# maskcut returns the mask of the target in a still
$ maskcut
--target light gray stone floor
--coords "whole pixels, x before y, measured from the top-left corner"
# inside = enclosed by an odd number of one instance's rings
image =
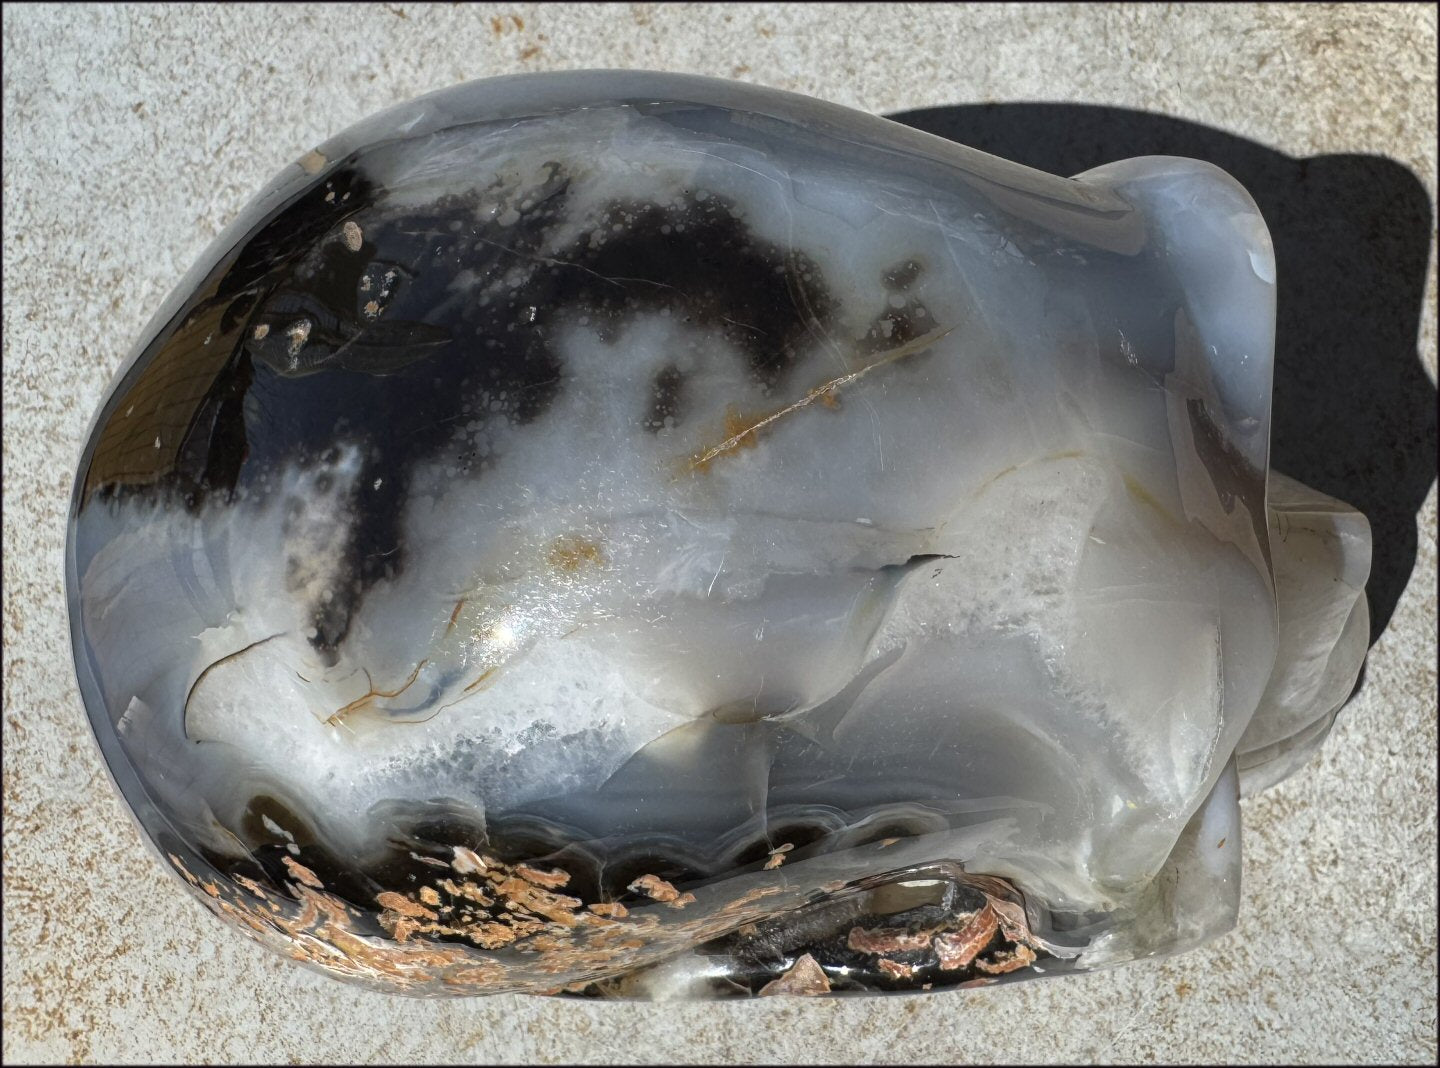
[[[1119,1061],[1428,1062],[1436,1058],[1436,656],[1434,439],[1435,363],[1436,16],[1434,6],[576,5],[391,5],[14,6],[4,9],[4,1058],[8,1063],[241,1061],[536,1062]],[[1361,690],[1317,759],[1287,783],[1245,804],[1244,900],[1237,931],[1190,955],[1050,982],[910,998],[671,1005],[584,1004],[520,997],[425,1003],[354,990],[273,956],[210,918],[141,850],[88,737],[70,665],[60,559],[72,469],[92,412],[144,322],[190,262],[259,185],[318,141],[385,105],[462,80],[507,72],[581,67],[655,68],[720,75],[803,92],[874,112],[997,102],[1069,102],[1150,112],[1221,131],[1220,147],[1247,139],[1274,154],[1269,204],[1293,236],[1288,268],[1314,283],[1280,340],[1315,323],[1356,350],[1306,378],[1307,351],[1287,350],[1295,390],[1278,453],[1301,467],[1339,447],[1338,470],[1377,517],[1383,623]],[[1092,109],[1073,125],[1053,113],[969,108],[954,129],[1047,161],[1147,142],[1152,120]],[[1376,220],[1357,224],[1356,281],[1302,263],[1338,255],[1306,221],[1331,210]],[[1366,413],[1332,436],[1353,400]]]

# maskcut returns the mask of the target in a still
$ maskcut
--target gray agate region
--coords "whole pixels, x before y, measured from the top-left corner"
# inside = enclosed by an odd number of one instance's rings
[[[792,94],[675,75],[587,71],[496,79],[439,92],[366,121],[287,168],[226,231],[156,316],[98,416],[77,479],[67,564],[80,685],[103,755],[146,835],[209,907],[269,944],[340,976],[415,993],[471,994],[505,990],[652,997],[902,990],[1009,980],[1183,949],[1228,930],[1239,902],[1239,791],[1269,785],[1305,762],[1353,687],[1365,652],[1369,525],[1355,510],[1267,470],[1275,269],[1265,224],[1246,192],[1214,166],[1177,158],[1131,159],[1063,180],[880,120]]]

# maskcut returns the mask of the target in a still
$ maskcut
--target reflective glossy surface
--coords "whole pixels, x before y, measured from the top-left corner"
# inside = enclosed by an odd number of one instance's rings
[[[283,951],[342,976],[414,993],[546,992],[651,997],[915,990],[1028,977],[1182,949],[1229,929],[1239,897],[1238,797],[1303,763],[1352,687],[1365,651],[1369,527],[1348,507],[1267,472],[1275,272],[1265,224],[1241,187],[1207,164],[1168,158],[1134,159],[1062,180],[808,98],[710,80],[626,71],[512,77],[457,87],[391,110],[326,143],[280,175],[218,240],[157,315],[99,415],[78,475],[67,565],[77,669],[100,749],[146,835],[209,907]]]

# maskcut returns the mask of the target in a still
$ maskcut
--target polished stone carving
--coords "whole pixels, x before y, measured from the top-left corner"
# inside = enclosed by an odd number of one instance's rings
[[[460,86],[392,109],[327,142],[279,175],[214,244],[156,316],[100,411],[77,475],[68,554],[69,598],[80,686],[106,762],[146,836],[210,908],[290,955],[347,978],[429,995],[524,991],[646,997],[913,990],[1005,981],[1179,950],[1228,930],[1240,895],[1238,794],[1288,774],[1319,744],[1365,656],[1369,526],[1351,508],[1267,471],[1275,270],[1266,226],[1246,192],[1214,166],[1173,157],[1127,160],[1069,179],[1042,174],[872,117],[791,94],[668,74],[588,72],[506,78]]]

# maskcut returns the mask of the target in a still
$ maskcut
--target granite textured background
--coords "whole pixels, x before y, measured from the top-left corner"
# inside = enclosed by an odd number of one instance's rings
[[[4,9],[4,1058],[6,1062],[763,1062],[1104,1061],[1431,1062],[1436,1058],[1436,656],[1435,367],[1436,15],[1434,6],[420,5],[15,6]],[[326,136],[388,104],[462,80],[517,71],[585,67],[658,68],[740,78],[883,113],[942,106],[911,121],[1028,162],[1073,170],[1147,150],[1211,155],[1253,184],[1277,234],[1282,280],[1276,464],[1362,505],[1377,524],[1377,632],[1363,684],[1319,757],[1287,783],[1245,804],[1244,900],[1237,931],[1192,954],[1049,983],[909,998],[668,1005],[586,1004],[517,997],[429,1003],[363,992],[293,966],[215,922],[142,851],[88,737],[70,663],[60,555],[74,462],[94,408],[149,315],[217,231],[268,178]]]

